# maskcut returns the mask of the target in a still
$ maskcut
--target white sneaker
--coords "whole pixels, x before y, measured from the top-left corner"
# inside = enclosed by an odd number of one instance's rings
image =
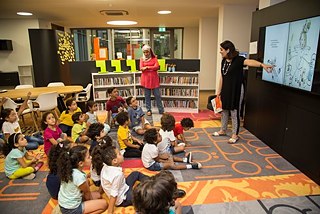
[[[178,144],[176,145],[178,146],[185,146],[185,143],[180,143]]]
[[[36,173],[32,173],[28,175],[22,177],[23,179],[30,180],[34,179],[36,175],[34,174]]]

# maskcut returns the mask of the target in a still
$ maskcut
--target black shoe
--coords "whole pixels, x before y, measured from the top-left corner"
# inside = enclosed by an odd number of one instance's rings
[[[187,163],[191,163],[192,161],[192,152],[189,152],[189,153],[186,158],[187,158]]]
[[[198,169],[202,168],[202,167],[201,163],[191,163],[192,167],[192,169]]]
[[[173,199],[182,198],[186,195],[186,192],[185,191],[181,189],[178,189],[174,192]]]

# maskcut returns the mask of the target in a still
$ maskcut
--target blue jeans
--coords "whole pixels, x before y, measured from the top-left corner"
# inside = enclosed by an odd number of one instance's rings
[[[29,136],[25,136],[26,140],[27,140],[28,144],[26,147],[27,150],[34,150],[38,148],[40,144],[41,146],[44,142],[42,137]]]
[[[145,100],[147,112],[148,111],[152,112],[151,111],[151,92],[153,89],[153,94],[156,100],[156,102],[158,109],[158,110],[161,115],[164,111],[163,104],[162,106],[161,96],[159,88],[150,89],[146,88],[145,89]]]
[[[68,134],[66,135],[70,137],[71,135],[72,126],[70,126],[63,124],[59,124],[59,128],[63,131],[61,132]]]

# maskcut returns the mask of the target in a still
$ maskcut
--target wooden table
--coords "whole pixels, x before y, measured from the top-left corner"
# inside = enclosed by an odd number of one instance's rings
[[[70,86],[66,86],[46,87],[37,87],[33,88],[17,89],[8,90],[7,92],[1,93],[0,92],[0,97],[8,97],[12,99],[22,98],[26,98],[28,92],[31,92],[31,98],[37,98],[40,94],[45,93],[52,92],[56,92],[59,94],[69,94],[81,92],[83,89],[84,88],[80,85],[72,85]]]

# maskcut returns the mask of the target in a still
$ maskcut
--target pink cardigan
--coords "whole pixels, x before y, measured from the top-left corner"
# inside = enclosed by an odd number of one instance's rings
[[[150,89],[158,88],[160,85],[158,73],[159,66],[157,58],[151,58],[150,60],[146,61],[144,61],[141,57],[140,62],[140,68],[148,66],[148,69],[144,71],[142,71],[141,78],[141,86]]]

